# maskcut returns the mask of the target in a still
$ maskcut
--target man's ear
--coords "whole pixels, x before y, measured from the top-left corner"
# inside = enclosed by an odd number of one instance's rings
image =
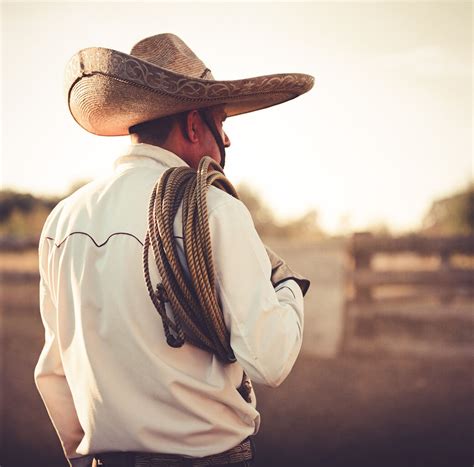
[[[199,114],[197,110],[193,110],[188,113],[186,119],[186,136],[188,140],[192,143],[199,143],[199,131],[198,131],[200,123]]]

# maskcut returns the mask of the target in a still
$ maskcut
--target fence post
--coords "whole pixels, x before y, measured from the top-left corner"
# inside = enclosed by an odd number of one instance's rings
[[[473,352],[468,345],[466,336],[472,336],[473,323],[472,314],[472,298],[474,294],[474,269],[472,261],[474,254],[474,235],[466,236],[436,237],[409,235],[396,238],[388,237],[374,237],[369,233],[355,233],[352,238],[350,250],[353,270],[349,276],[351,288],[346,304],[345,337],[344,349],[351,351],[355,349],[371,350],[384,348],[398,352],[402,348],[417,352],[448,351]],[[429,263],[422,269],[417,265],[426,263],[410,263],[410,254],[422,259],[436,255],[439,259],[439,266],[435,270]],[[407,258],[401,257],[396,267],[390,268],[390,258],[409,253]],[[376,269],[374,259],[379,253],[389,257],[380,262],[381,269]],[[444,350],[433,344],[437,340],[445,346]],[[453,255],[459,255],[455,262]]]
[[[359,316],[354,327],[355,334],[367,338],[373,338],[375,335],[375,317],[371,305],[373,300],[371,287],[367,285],[355,285],[355,301],[357,304],[357,309],[356,311]],[[354,270],[358,272],[371,269],[372,252],[370,248],[364,247],[364,243],[369,246],[369,241],[373,239],[373,235],[369,232],[358,232],[353,235],[352,250],[354,261]],[[358,305],[363,306],[361,310]]]
[[[451,259],[451,251],[447,248],[442,248],[439,254],[441,260],[439,269],[442,271],[449,271],[451,268],[450,257]],[[440,303],[444,305],[448,304],[453,301],[454,296],[454,292],[452,288],[444,286],[440,287],[439,297]]]

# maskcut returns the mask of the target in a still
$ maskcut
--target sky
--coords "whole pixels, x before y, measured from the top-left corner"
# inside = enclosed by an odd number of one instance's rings
[[[315,87],[307,94],[278,106],[226,120],[225,129],[233,144],[227,151],[226,176],[236,185],[244,181],[256,191],[281,219],[296,218],[311,208],[317,211],[322,228],[330,233],[368,228],[382,223],[399,233],[418,228],[432,202],[466,187],[473,178],[472,139],[472,27],[473,21],[472,2],[443,2],[244,2],[232,3],[93,2],[1,3],[1,187],[45,195],[66,193],[73,183],[105,175],[129,143],[128,137],[97,137],[80,128],[69,115],[63,87],[63,76],[66,63],[79,49],[94,46],[128,52],[137,41],[160,32],[173,32],[182,38],[209,67],[217,79],[236,79],[282,72],[301,72],[315,76]]]

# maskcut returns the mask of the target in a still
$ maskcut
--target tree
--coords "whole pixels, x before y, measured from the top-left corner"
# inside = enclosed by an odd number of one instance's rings
[[[34,237],[39,236],[42,227],[48,215],[60,199],[58,198],[46,198],[36,197],[27,193],[21,193],[10,190],[0,190],[0,234],[5,235],[19,237]]]
[[[237,187],[240,200],[245,204],[251,215],[257,231],[261,236],[273,234],[276,227],[275,219],[272,211],[255,191],[246,184],[242,184]]]
[[[438,235],[474,234],[474,183],[471,182],[467,188],[448,197],[434,201],[422,222],[422,231],[429,234]]]
[[[323,237],[324,233],[319,226],[317,211],[313,209],[309,210],[299,217],[285,222],[278,222],[269,206],[265,204],[259,195],[247,185],[241,184],[237,190],[241,200],[249,210],[252,216],[256,229],[260,236],[265,237],[279,237],[287,239],[304,239],[309,240]]]

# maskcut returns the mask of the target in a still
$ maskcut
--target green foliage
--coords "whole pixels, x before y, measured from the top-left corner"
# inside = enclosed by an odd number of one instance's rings
[[[474,185],[472,182],[467,188],[449,197],[434,201],[426,216],[423,218],[422,228],[423,232],[436,235],[474,234]]]
[[[35,200],[32,195],[28,194],[17,193],[10,191],[0,191],[0,222],[4,222],[5,220],[9,218],[13,211],[16,209],[22,212],[30,212],[35,204]]]
[[[275,226],[275,222],[273,214],[270,208],[264,203],[256,192],[246,184],[240,184],[237,189],[240,199],[246,206],[250,212],[257,230],[260,235],[271,235]]]
[[[36,197],[30,194],[15,192],[11,190],[0,190],[0,234],[17,237],[32,237],[39,236],[43,225],[49,213],[59,201],[59,198],[46,198]]]
[[[309,210],[300,217],[283,223],[277,221],[271,209],[266,205],[258,194],[247,185],[241,184],[237,189],[240,198],[249,210],[252,216],[256,229],[260,236],[265,237],[277,237],[289,239],[310,239],[320,238],[325,235],[320,228],[318,222],[318,216],[316,210]]]
[[[50,198],[36,197],[30,194],[20,193],[9,190],[2,190],[0,194],[0,235],[19,237],[35,237],[39,236],[47,216],[61,198]],[[262,200],[257,193],[246,185],[242,185],[238,188],[239,196],[250,211],[257,230],[262,237],[278,237],[288,239],[311,239],[320,238],[324,235],[318,224],[318,216],[316,210],[311,210],[297,218],[283,223],[276,220],[273,212]],[[78,182],[69,189],[70,194],[86,182]]]

